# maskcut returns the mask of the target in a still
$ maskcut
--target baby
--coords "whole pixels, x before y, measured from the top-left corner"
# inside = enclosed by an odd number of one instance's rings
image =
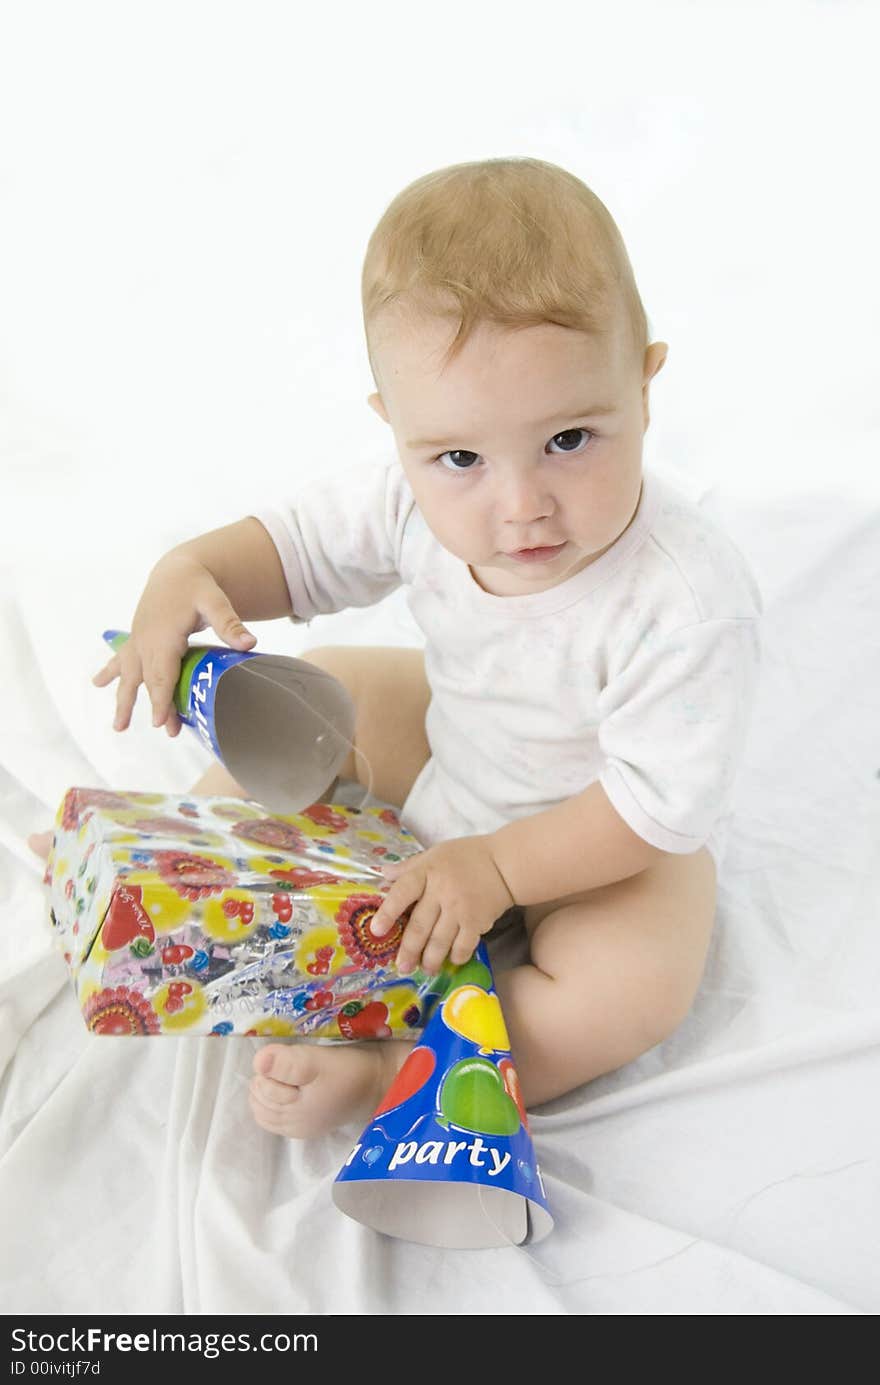
[[[526,1105],[537,1106],[636,1058],[675,1031],[691,1007],[705,965],[731,793],[753,703],[759,657],[760,596],[741,554],[699,510],[641,463],[651,381],[666,361],[667,345],[653,341],[621,236],[603,203],[575,176],[543,160],[512,158],[460,164],[431,173],[405,188],[388,207],[367,244],[362,287],[367,347],[376,389],[367,401],[392,430],[395,446],[379,464],[350,463],[332,435],[320,471],[283,510],[265,510],[176,547],[156,564],[136,610],[130,640],[93,680],[100,687],[118,678],[116,728],[126,729],[141,682],[152,700],[155,725],[179,734],[171,696],[189,635],[208,627],[237,649],[255,644],[241,620],[294,619],[372,604],[403,583],[426,648],[315,648],[302,656],[340,678],[357,702],[355,749],[341,772],[395,805],[425,849],[388,871],[390,889],[371,926],[381,935],[412,905],[399,953],[400,971],[464,962],[504,914],[523,921],[531,959],[496,979]],[[250,1100],[257,1121],[270,1132],[305,1138],[370,1116],[412,1045],[388,1041],[343,1046],[270,1043],[255,1054]],[[247,794],[217,765],[192,788],[195,793]],[[48,833],[30,842],[45,851]]]

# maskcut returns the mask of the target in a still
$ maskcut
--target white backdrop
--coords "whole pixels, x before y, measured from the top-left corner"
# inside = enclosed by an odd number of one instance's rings
[[[0,21],[0,410],[5,560],[27,548],[126,554],[136,531],[147,556],[240,514],[332,458],[383,445],[390,432],[364,403],[372,387],[362,336],[358,279],[367,236],[395,192],[430,168],[481,157],[526,153],[560,163],[584,179],[606,201],[624,233],[655,334],[671,344],[668,363],[656,383],[648,455],[724,488],[765,495],[806,488],[878,497],[876,327],[880,302],[875,256],[880,237],[876,176],[878,10],[866,1],[765,0],[761,3],[470,3],[454,0],[418,12],[408,3],[303,7],[285,3],[57,4],[22,0],[4,5]],[[36,471],[41,483],[37,501],[21,497]]]
[[[878,1129],[880,824],[880,619],[880,471],[878,467],[876,81],[880,11],[869,1],[482,3],[336,5],[314,13],[293,4],[18,2],[0,9],[0,1215],[9,1247],[4,1303],[32,1311],[389,1312],[856,1314],[878,1311]],[[206,761],[194,737],[151,731],[142,697],[128,733],[111,732],[113,693],[87,681],[105,659],[100,630],[128,623],[150,565],[172,544],[273,502],[315,469],[387,446],[392,436],[364,401],[372,387],[362,335],[358,280],[367,237],[390,199],[411,179],[449,162],[512,154],[536,155],[572,169],[606,201],[624,233],[655,336],[670,343],[669,361],[653,387],[646,460],[679,477],[742,546],[765,592],[767,654],[704,983],[691,1016],[667,1043],[533,1117],[558,1226],[541,1255],[438,1253],[375,1241],[331,1211],[328,1189],[346,1145],[263,1141],[243,1104],[251,1053],[243,1046],[92,1040],[76,1013],[62,961],[52,953],[38,866],[22,839],[48,822],[71,784],[183,791]],[[398,593],[374,610],[255,628],[263,651],[334,641],[420,642]],[[106,1142],[129,1146],[135,1122],[152,1211],[140,1219],[127,1170],[104,1160]],[[111,1093],[94,1128],[95,1092]],[[276,1181],[252,1177],[261,1158]]]

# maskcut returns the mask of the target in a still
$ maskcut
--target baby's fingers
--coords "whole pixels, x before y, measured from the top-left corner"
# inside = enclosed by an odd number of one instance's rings
[[[443,934],[438,927],[441,911],[439,905],[430,903],[424,896],[405,925],[395,964],[399,973],[406,974],[416,969],[419,964],[426,943],[436,932],[441,939]],[[447,944],[443,943],[444,957]]]
[[[177,721],[173,700],[176,687],[180,674],[180,657],[174,657],[170,660],[166,659],[157,662],[145,674],[144,679],[151,701],[153,713],[153,727],[165,726],[172,718]]]
[[[460,929],[457,937],[454,941],[450,951],[450,960],[453,965],[460,966],[468,962],[473,955],[480,940],[480,936],[464,930]]]
[[[454,923],[445,923],[441,917],[431,934],[422,954],[421,967],[428,975],[436,975],[440,971],[453,943],[456,949],[459,945],[456,939],[460,937],[458,926]],[[408,927],[399,951],[403,953],[403,942],[407,940]]]
[[[256,637],[244,625],[226,595],[216,584],[212,583],[207,598],[200,603],[201,608],[209,623],[220,638],[230,644],[247,650],[251,645],[256,643]]]
[[[99,687],[104,687],[120,675],[120,662],[118,656],[114,655],[113,657],[91,680],[94,686]]]
[[[119,731],[126,729],[129,723],[132,709],[135,701],[140,680],[140,665],[135,660],[135,666],[129,662],[124,669],[122,661],[117,653],[92,679],[93,686],[104,687],[116,679],[121,679],[117,691],[116,711],[112,729]]]
[[[133,707],[137,698],[138,689],[142,681],[141,667],[138,660],[133,663],[129,661],[126,667],[121,673],[117,697],[116,712],[113,724],[113,730],[123,731],[129,726]]]
[[[409,906],[417,901],[421,896],[424,882],[421,873],[413,870],[406,875],[396,880],[370,922],[370,930],[374,937],[383,937],[389,933]]]

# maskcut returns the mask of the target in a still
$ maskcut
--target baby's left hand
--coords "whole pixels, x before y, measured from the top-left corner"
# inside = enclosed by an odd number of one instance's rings
[[[380,868],[394,883],[370,924],[374,936],[384,936],[410,904],[417,904],[404,928],[397,959],[397,970],[406,974],[419,965],[431,976],[440,970],[447,955],[456,966],[469,960],[483,933],[488,932],[497,918],[515,903],[495,863],[485,835],[448,840],[412,856],[405,861]]]

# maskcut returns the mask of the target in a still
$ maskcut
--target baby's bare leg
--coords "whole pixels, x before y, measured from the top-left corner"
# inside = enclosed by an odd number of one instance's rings
[[[532,962],[499,975],[496,981],[525,1104],[533,1108],[631,1061],[670,1035],[688,1013],[703,971],[714,916],[715,872],[711,856],[704,849],[689,856],[666,855],[638,876],[586,893],[526,909]],[[271,1044],[256,1055],[250,1096],[252,1112],[259,1123],[272,1132],[303,1138],[355,1120],[364,1124],[412,1046],[402,1041],[338,1048]]]
[[[408,648],[323,647],[302,656],[341,680],[356,703],[355,747],[340,770],[340,777],[358,781],[380,800],[402,807],[430,752],[425,732],[425,716],[430,699],[422,650]],[[250,1092],[251,1111],[259,1124],[271,1132],[297,1138],[310,1138],[352,1121],[364,1125],[413,1046],[411,1042],[386,1040],[329,1046],[299,1042],[266,1044],[255,1054]]]
[[[246,798],[249,796],[246,790],[240,785],[223,765],[218,762],[211,765],[189,791],[192,795],[203,796],[232,797]]]
[[[703,972],[715,911],[715,867],[709,852],[704,848],[690,855],[663,854],[651,867],[628,879],[580,895],[525,909],[532,962],[499,975],[496,984],[511,1042],[512,1054],[527,1107],[535,1107],[629,1062],[663,1040],[679,1026],[690,1009]]]

